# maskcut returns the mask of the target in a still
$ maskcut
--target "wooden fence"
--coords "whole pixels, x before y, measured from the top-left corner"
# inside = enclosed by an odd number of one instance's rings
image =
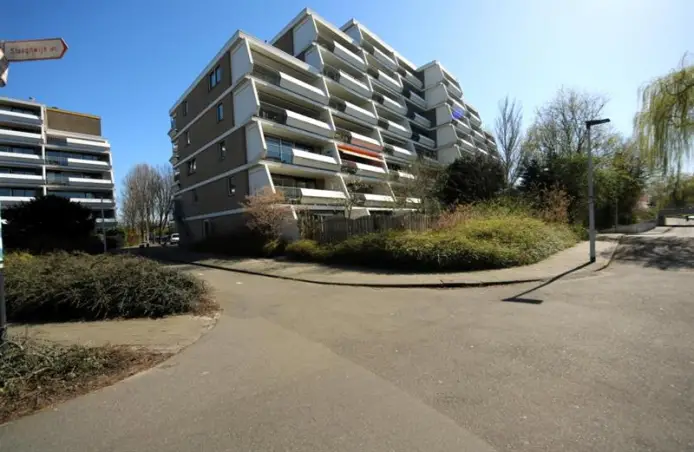
[[[314,240],[320,243],[333,243],[345,240],[349,237],[383,231],[396,230],[422,231],[430,229],[435,223],[437,218],[417,213],[412,213],[401,215],[375,215],[365,216],[355,219],[350,219],[339,216],[327,217],[311,215],[302,216],[299,220],[300,233],[302,238]]]

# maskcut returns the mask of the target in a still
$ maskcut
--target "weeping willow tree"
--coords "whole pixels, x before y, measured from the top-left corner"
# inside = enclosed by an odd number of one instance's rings
[[[664,174],[679,175],[684,164],[692,155],[692,146],[694,142],[694,65],[688,63],[686,53],[679,68],[662,77],[657,78],[640,90],[641,110],[635,117],[635,132],[642,156],[650,169],[660,171]]]

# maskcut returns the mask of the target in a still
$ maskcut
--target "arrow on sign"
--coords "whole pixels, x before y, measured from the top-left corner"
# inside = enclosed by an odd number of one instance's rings
[[[69,47],[62,38],[52,38],[50,39],[27,40],[15,41],[6,41],[3,43],[5,56],[9,62],[13,62],[34,61],[38,60],[61,59]]]

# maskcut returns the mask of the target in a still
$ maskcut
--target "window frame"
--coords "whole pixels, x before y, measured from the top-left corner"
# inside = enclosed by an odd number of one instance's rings
[[[188,130],[186,130],[185,133],[185,142],[186,146],[189,146],[191,143],[190,135],[190,131]]]
[[[235,195],[236,186],[233,182],[233,178],[234,177],[231,176],[227,177],[227,193],[229,197],[234,197]]]
[[[221,140],[218,144],[219,158],[220,162],[226,160],[226,155],[227,153],[225,140]]]
[[[216,113],[217,121],[218,123],[224,120],[224,107],[223,102],[221,102],[217,104],[216,109]]]
[[[220,84],[222,76],[222,70],[221,65],[217,65],[208,75],[208,89],[210,91]]]
[[[187,116],[188,114],[188,101],[186,100],[184,100],[182,104],[183,110],[183,116]]]

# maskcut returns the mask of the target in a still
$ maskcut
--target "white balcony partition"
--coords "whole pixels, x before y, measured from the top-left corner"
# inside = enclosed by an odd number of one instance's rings
[[[416,154],[412,152],[407,149],[397,146],[389,144],[386,144],[385,147],[386,151],[390,151],[391,154],[395,157],[406,159],[410,160],[415,158]]]
[[[386,175],[386,171],[384,168],[366,164],[357,162],[354,163],[357,169],[357,174],[361,175],[382,177]]]
[[[409,138],[412,132],[410,128],[403,125],[397,123],[393,121],[381,118],[381,121],[386,123],[384,128],[389,131]]]
[[[233,111],[235,124],[243,124],[255,114],[260,106],[256,88],[253,80],[248,80],[245,84],[234,91],[233,97],[234,107]]]
[[[364,206],[368,207],[389,206],[394,205],[395,199],[391,196],[378,194],[362,193],[355,193],[353,196],[357,199],[363,200]]]
[[[266,152],[266,147],[263,130],[263,123],[252,122],[247,125],[245,130],[246,142],[246,162],[253,162],[259,159]]]
[[[267,187],[270,189],[274,188],[270,172],[266,164],[262,164],[248,171],[248,180],[249,194],[253,195],[258,193]]]
[[[376,149],[381,150],[382,146],[380,142],[373,138],[360,134],[353,132],[349,132],[350,136],[350,143],[355,145],[364,147],[370,149]]]
[[[391,97],[378,93],[382,99],[382,105],[387,108],[391,109],[402,115],[406,114],[408,110],[406,105],[403,103],[391,98]]]
[[[460,150],[458,146],[454,145],[443,149],[438,150],[438,159],[441,163],[446,164],[450,164],[452,163],[461,156]]]
[[[0,142],[17,143],[26,144],[37,145],[41,144],[43,140],[41,133],[33,133],[4,129],[0,125]]]
[[[413,115],[413,120],[420,125],[426,128],[430,128],[431,126],[431,121],[426,118],[418,113],[414,112]]]
[[[393,90],[397,92],[401,92],[403,88],[402,82],[399,80],[399,76],[392,77],[383,71],[379,69],[378,74],[377,80],[379,81]]]
[[[339,78],[338,82],[347,88],[352,90],[365,97],[371,98],[372,91],[367,84],[363,82],[358,80],[344,71],[339,70]]]
[[[452,145],[459,139],[452,124],[446,124],[436,129],[436,142],[439,147],[444,147]]]
[[[397,70],[398,66],[397,62],[378,48],[374,46],[373,49],[373,56],[382,63],[388,67],[393,70]]]
[[[318,33],[317,26],[312,16],[308,16],[298,25],[294,27],[292,32],[293,36],[293,46],[294,56],[299,54],[316,40]]]
[[[408,97],[411,101],[417,105],[422,108],[427,108],[427,101],[413,91],[409,91]]]
[[[231,55],[231,62],[232,84],[233,85],[245,75],[252,71],[253,64],[253,60],[249,44],[247,40],[243,39],[239,45],[234,48]]]

